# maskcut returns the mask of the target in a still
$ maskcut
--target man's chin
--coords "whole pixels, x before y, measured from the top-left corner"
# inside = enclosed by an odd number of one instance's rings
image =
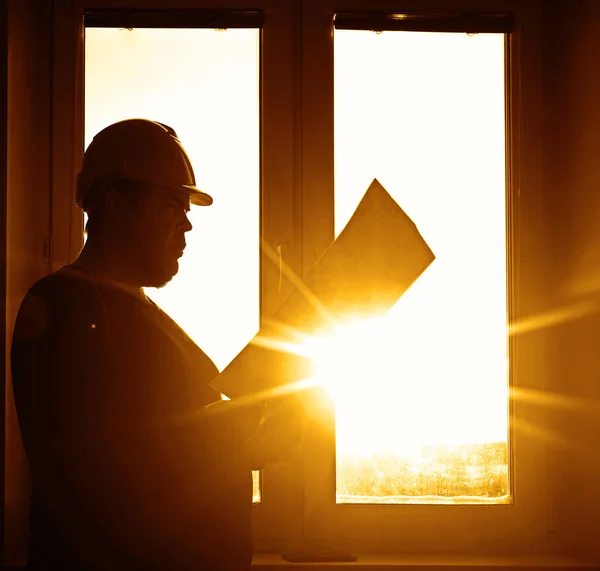
[[[179,270],[179,265],[177,260],[164,265],[163,267],[157,269],[148,277],[147,281],[150,282],[145,286],[159,289],[165,287],[177,274]]]

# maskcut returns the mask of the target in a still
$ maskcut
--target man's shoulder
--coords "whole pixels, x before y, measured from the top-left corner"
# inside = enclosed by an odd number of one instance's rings
[[[83,315],[90,311],[95,312],[101,305],[96,291],[92,282],[79,275],[66,266],[39,279],[31,286],[21,303],[15,327],[15,336],[20,337],[29,337],[40,328],[45,328],[56,314],[66,319],[71,315]]]
[[[73,301],[77,298],[83,296],[95,296],[95,289],[91,280],[86,278],[83,274],[79,272],[71,266],[66,266],[39,279],[31,286],[26,295],[25,300],[28,298],[37,298],[48,303],[55,303],[63,300],[66,302]]]

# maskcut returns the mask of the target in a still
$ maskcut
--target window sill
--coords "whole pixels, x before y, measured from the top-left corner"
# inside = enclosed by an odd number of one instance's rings
[[[252,563],[252,571],[277,571],[285,568],[286,571],[291,567],[313,571],[322,567],[328,571],[355,566],[360,567],[360,571],[384,571],[401,568],[404,570],[413,569],[420,571],[433,570],[447,570],[458,571],[463,569],[471,571],[475,568],[500,570],[504,569],[530,571],[544,571],[554,569],[600,569],[599,564],[573,558],[559,556],[549,557],[530,557],[458,556],[454,554],[446,555],[363,554],[359,556],[356,562],[308,562],[294,563],[283,560],[280,554],[274,553],[255,553]]]
[[[423,571],[432,570],[473,571],[473,569],[485,569],[518,571],[585,570],[600,570],[600,564],[569,557],[491,557],[446,555],[448,556],[385,554],[369,554],[359,555],[359,559],[355,562],[311,562],[295,563],[284,561],[278,553],[255,553],[252,563],[252,571],[276,571],[283,569],[290,571],[290,567],[315,571],[323,567],[328,571],[355,566],[360,567],[360,571],[379,571],[396,570],[400,568],[404,571],[410,570]],[[0,564],[0,571],[26,571],[26,566],[5,567]]]

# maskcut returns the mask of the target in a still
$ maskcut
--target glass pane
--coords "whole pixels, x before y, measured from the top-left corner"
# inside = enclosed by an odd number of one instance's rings
[[[195,229],[187,235],[188,245],[177,276],[165,288],[148,290],[149,296],[179,323],[221,370],[229,363],[257,332],[259,323],[259,29],[237,29],[221,31],[201,29],[142,29],[128,30],[88,28],[85,42],[85,147],[97,132],[115,121],[136,117],[149,118],[173,127],[190,156],[198,186],[214,196],[214,204],[210,208],[193,207],[189,217]],[[256,489],[260,478],[255,474],[255,498],[260,496]]]
[[[437,259],[382,321],[347,330],[361,348],[361,363],[353,362],[346,375],[336,380],[337,503],[501,503],[509,501],[508,476],[508,388],[505,160],[505,71],[504,34],[473,35],[447,33],[335,31],[335,231],[339,235],[372,180],[376,177],[415,222]]]
[[[261,503],[262,498],[261,493],[261,471],[252,471],[253,485],[253,503]]]

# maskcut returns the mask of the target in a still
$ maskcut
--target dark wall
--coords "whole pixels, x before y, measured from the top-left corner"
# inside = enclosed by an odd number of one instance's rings
[[[555,483],[555,532],[568,550],[574,553],[600,557],[600,382],[600,32],[600,2],[595,0],[546,1],[544,18],[545,162],[544,180],[553,237],[547,253],[553,258],[555,282],[547,285],[556,293],[556,317],[559,323],[553,327],[555,375],[553,381],[555,394],[546,395],[544,405],[551,409],[553,422],[548,428],[548,436],[554,445],[553,479]]]
[[[8,45],[7,72],[8,76],[6,133],[7,141],[7,176],[5,188],[6,213],[0,204],[1,226],[6,228],[5,236],[0,235],[5,256],[6,288],[5,338],[10,343],[16,312],[27,288],[48,269],[44,256],[44,240],[49,234],[50,178],[51,174],[50,155],[50,60],[50,0],[9,0],[8,5]],[[6,561],[18,562],[23,559],[27,541],[28,467],[21,442],[12,394],[9,369],[7,365],[3,369],[6,381],[3,385],[6,394],[4,451],[5,465],[4,492],[4,555]]]
[[[6,2],[0,5],[0,323],[6,321],[6,207],[7,185],[7,137],[8,103],[7,99],[8,91],[8,6]],[[4,447],[5,435],[4,413],[5,407],[5,386],[3,382],[0,392],[0,490],[4,490],[5,463]],[[3,541],[5,525],[4,508],[4,501],[0,507],[0,544],[3,548]],[[3,351],[0,355],[0,372],[6,369],[6,355]],[[6,347],[6,331],[0,328],[1,347]],[[0,562],[3,558],[0,548]]]

